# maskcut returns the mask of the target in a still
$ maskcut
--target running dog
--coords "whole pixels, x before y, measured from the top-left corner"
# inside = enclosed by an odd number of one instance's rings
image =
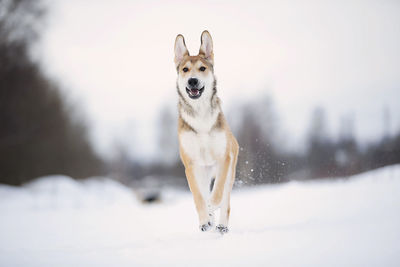
[[[176,37],[174,49],[175,55],[174,59],[178,75],[177,82],[177,92],[179,97],[178,108],[179,112],[178,127],[178,132],[180,156],[185,168],[186,177],[193,196],[199,218],[200,230],[207,231],[214,228],[214,211],[220,208],[220,215],[219,222],[215,229],[223,234],[228,232],[228,223],[230,212],[230,195],[235,177],[236,168],[239,146],[229,127],[221,109],[220,100],[217,95],[216,80],[214,73],[214,59],[212,38],[208,31],[204,31],[201,36],[201,45],[198,55],[190,56],[185,43],[184,37],[180,34]]]

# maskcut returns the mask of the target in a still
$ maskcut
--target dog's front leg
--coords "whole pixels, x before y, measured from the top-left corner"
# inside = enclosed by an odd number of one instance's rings
[[[201,168],[191,165],[186,167],[185,166],[185,171],[189,186],[192,193],[197,211],[199,217],[200,229],[202,231],[207,231],[211,229],[212,225],[212,219],[210,216],[206,202],[206,193],[203,187],[202,181],[204,180],[204,172]]]

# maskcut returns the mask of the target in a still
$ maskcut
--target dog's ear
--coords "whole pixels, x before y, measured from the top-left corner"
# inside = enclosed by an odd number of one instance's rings
[[[178,67],[184,57],[189,55],[188,50],[187,50],[184,38],[180,33],[179,35],[177,35],[175,42],[175,48],[174,46],[175,55],[174,62],[175,60],[176,67]]]
[[[213,64],[214,58],[213,49],[213,45],[212,38],[210,34],[206,29],[202,34],[201,37],[201,44],[199,52],[200,53],[198,54],[202,56],[212,64]]]

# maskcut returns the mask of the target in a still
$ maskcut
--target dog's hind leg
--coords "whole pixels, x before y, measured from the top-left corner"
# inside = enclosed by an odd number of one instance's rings
[[[220,206],[224,192],[228,174],[229,174],[229,167],[233,158],[229,154],[225,159],[220,161],[219,163],[216,180],[215,180],[212,192],[211,193],[209,206],[213,210],[217,209]]]
[[[228,175],[224,189],[224,190],[220,206],[220,214],[219,223],[217,226],[217,230],[222,234],[227,233],[228,231],[228,225],[230,213],[230,195],[234,181],[235,177],[236,158],[231,162]]]
[[[236,172],[236,168],[238,152],[238,146],[234,146],[234,148],[233,152],[230,156],[231,159],[228,168],[227,177],[224,186],[223,193],[220,205],[221,210],[220,211],[220,216],[219,223],[217,226],[217,230],[222,234],[229,232],[228,231],[228,225],[230,213],[230,195],[233,185],[235,178]]]
[[[228,224],[230,212],[230,192],[227,192],[224,196],[221,205],[220,216],[219,223],[216,227],[217,230],[222,234],[227,233],[228,231]]]

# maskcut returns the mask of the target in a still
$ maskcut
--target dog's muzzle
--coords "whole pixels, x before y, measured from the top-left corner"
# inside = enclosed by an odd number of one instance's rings
[[[188,89],[190,88],[186,87],[186,92],[187,92],[189,97],[192,99],[198,99],[200,97],[204,90],[204,85],[203,87],[199,89],[198,88],[194,88]]]
[[[188,84],[186,88],[186,90],[190,98],[195,99],[199,98],[204,90],[204,86],[200,88],[200,83],[198,79],[193,77],[188,80]]]

